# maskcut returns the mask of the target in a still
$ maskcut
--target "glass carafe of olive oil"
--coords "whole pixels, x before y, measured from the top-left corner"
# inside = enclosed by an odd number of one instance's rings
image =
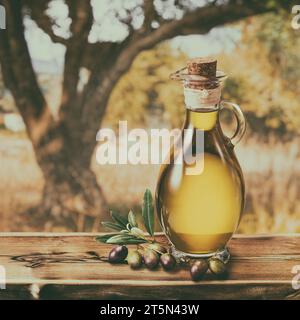
[[[162,227],[173,247],[175,254],[196,257],[206,257],[222,251],[238,226],[244,205],[244,184],[242,172],[234,152],[234,147],[242,137],[245,131],[245,120],[239,106],[232,103],[220,101],[221,93],[221,83],[226,75],[216,69],[217,63],[215,59],[196,58],[189,61],[186,68],[182,69],[171,75],[171,78],[183,81],[186,109],[186,118],[180,139],[184,147],[181,153],[183,157],[187,151],[191,152],[193,157],[201,159],[201,169],[190,175],[188,170],[196,165],[183,161],[177,161],[178,154],[174,146],[171,148],[169,156],[170,161],[162,165],[156,192],[156,205],[159,218]],[[235,133],[230,139],[223,134],[219,120],[219,114],[224,107],[232,110],[237,120],[237,128]],[[202,141],[201,148],[196,148],[197,140],[201,136]],[[184,133],[189,130],[189,134]]]

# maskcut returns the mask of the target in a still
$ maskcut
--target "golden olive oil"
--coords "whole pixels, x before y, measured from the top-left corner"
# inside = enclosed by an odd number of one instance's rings
[[[162,226],[166,234],[176,249],[188,254],[208,254],[213,253],[220,249],[223,249],[238,225],[243,205],[243,182],[240,168],[233,153],[228,147],[228,139],[224,137],[218,119],[218,110],[213,111],[199,110],[188,110],[184,128],[192,129],[194,133],[189,138],[194,150],[196,135],[196,130],[202,130],[204,135],[204,150],[202,150],[203,168],[199,174],[191,175],[186,174],[186,169],[190,166],[183,161],[180,165],[174,161],[174,152],[171,150],[171,163],[162,167],[156,194],[158,215]],[[184,135],[182,139],[188,139]]]

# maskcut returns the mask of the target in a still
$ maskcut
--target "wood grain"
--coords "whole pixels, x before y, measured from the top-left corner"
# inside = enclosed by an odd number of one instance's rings
[[[98,260],[91,252],[95,252],[100,256],[106,256],[112,246],[97,243],[94,239],[97,234],[31,234],[15,233],[9,234],[1,233],[0,238],[0,264],[6,268],[6,290],[0,290],[0,299],[300,299],[300,290],[293,290],[291,282],[293,277],[292,268],[296,265],[300,265],[300,235],[244,236],[237,235],[228,243],[232,258],[228,266],[228,274],[221,279],[217,279],[208,273],[203,281],[196,283],[190,280],[188,269],[181,269],[170,272],[166,272],[161,269],[154,271],[143,269],[136,271],[131,270],[127,265],[112,265]]]

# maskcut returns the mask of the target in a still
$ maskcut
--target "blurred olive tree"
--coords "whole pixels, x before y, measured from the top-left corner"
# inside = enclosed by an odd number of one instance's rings
[[[300,49],[300,41],[299,34],[291,28],[290,17],[283,12],[279,14],[270,14],[259,17],[254,17],[240,23],[242,34],[242,41],[238,45],[236,50],[230,55],[223,55],[221,59],[223,67],[231,76],[226,82],[224,98],[233,99],[242,105],[247,115],[248,122],[253,131],[266,137],[268,133],[272,132],[283,137],[300,133],[300,110],[299,106],[300,96],[300,59],[299,55]]]
[[[253,131],[258,134],[264,135],[271,132],[281,135],[299,133],[300,121],[299,99],[300,95],[300,58],[298,54],[300,47],[300,39],[297,33],[290,27],[290,17],[281,11],[281,14],[270,14],[241,21],[235,26],[241,30],[242,40],[230,54],[222,54],[219,58],[220,68],[225,70],[229,76],[225,83],[223,97],[241,104],[247,116],[249,124]],[[184,118],[183,98],[181,87],[169,79],[168,75],[186,64],[187,56],[182,53],[175,54],[166,42],[151,50],[145,51],[137,57],[130,70],[117,84],[109,101],[109,112],[104,119],[109,124],[117,125],[119,119],[127,119],[133,126],[140,125],[145,125],[146,117],[151,110],[159,109],[163,119],[173,127],[180,127]]]
[[[185,54],[181,53],[174,53],[167,43],[165,43],[150,50],[141,53],[136,59],[128,73],[120,80],[114,89],[108,104],[109,110],[104,119],[107,124],[114,125],[117,129],[118,121],[126,119],[132,127],[141,125],[147,127],[147,119],[154,113],[158,114],[159,118],[168,125],[174,127],[180,127],[182,123],[184,112],[183,94],[180,85],[175,83],[168,78],[170,74],[185,65],[187,58]]]
[[[100,2],[84,0],[68,0],[60,2],[61,7],[65,5],[67,13],[63,20],[67,30],[60,30],[60,22],[49,14],[49,6],[53,6],[53,0],[0,0],[6,11],[7,29],[0,32],[0,59],[5,85],[11,92],[25,124],[35,152],[36,158],[45,178],[45,186],[42,202],[37,208],[33,208],[34,219],[50,220],[60,224],[84,227],[85,216],[98,217],[107,214],[106,202],[94,173],[90,168],[91,160],[96,144],[95,137],[105,115],[113,88],[130,68],[135,59],[142,51],[150,49],[162,41],[180,35],[205,34],[215,27],[236,21],[246,17],[269,12],[276,12],[281,8],[289,9],[298,1],[292,0],[284,1],[277,0],[259,1],[255,0],[199,1],[186,0],[166,1],[116,1],[106,2],[107,8]],[[60,107],[58,115],[54,117],[42,91],[32,64],[30,53],[25,35],[27,29],[23,22],[26,18],[32,20],[55,43],[65,46],[65,54]],[[123,108],[131,108],[136,104],[137,111],[132,111],[137,119],[143,119],[138,110],[148,99],[145,94],[137,93],[137,81],[127,78],[124,82],[124,91],[131,91],[131,101],[124,103],[122,93],[113,97],[111,103]],[[171,91],[165,94],[160,82],[147,73],[147,60],[153,59],[145,53],[144,60],[145,65],[137,70],[145,74],[140,84],[147,91],[152,81],[155,88],[150,90],[158,107],[164,105],[163,101],[177,98]],[[85,84],[79,83],[82,69],[88,70],[89,75]],[[157,76],[166,77],[166,66],[160,64]],[[123,29],[117,33],[117,40],[110,38],[116,25]],[[105,33],[100,27],[108,21],[109,25]],[[257,88],[265,92],[256,82]],[[94,6],[101,4],[97,11]],[[151,77],[146,81],[145,76]]]

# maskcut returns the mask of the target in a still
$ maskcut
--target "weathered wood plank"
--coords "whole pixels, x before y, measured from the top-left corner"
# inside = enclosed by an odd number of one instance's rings
[[[160,269],[153,271],[142,269],[137,272],[132,270],[126,265],[111,265],[94,259],[90,252],[94,251],[101,255],[106,256],[111,247],[107,245],[96,243],[94,234],[0,234],[0,264],[6,268],[7,278],[7,290],[0,290],[0,299],[9,299],[13,298],[28,299],[36,298],[47,299],[55,298],[128,299],[168,298],[173,299],[231,299],[235,298],[274,299],[286,298],[291,299],[300,299],[300,291],[292,288],[291,281],[294,276],[291,272],[293,267],[300,264],[300,235],[252,236],[236,236],[230,241],[229,248],[233,256],[228,267],[228,274],[222,279],[216,279],[209,274],[199,283],[191,282],[188,270],[182,269],[171,272],[166,272]],[[16,260],[28,260],[29,254],[32,262]]]

